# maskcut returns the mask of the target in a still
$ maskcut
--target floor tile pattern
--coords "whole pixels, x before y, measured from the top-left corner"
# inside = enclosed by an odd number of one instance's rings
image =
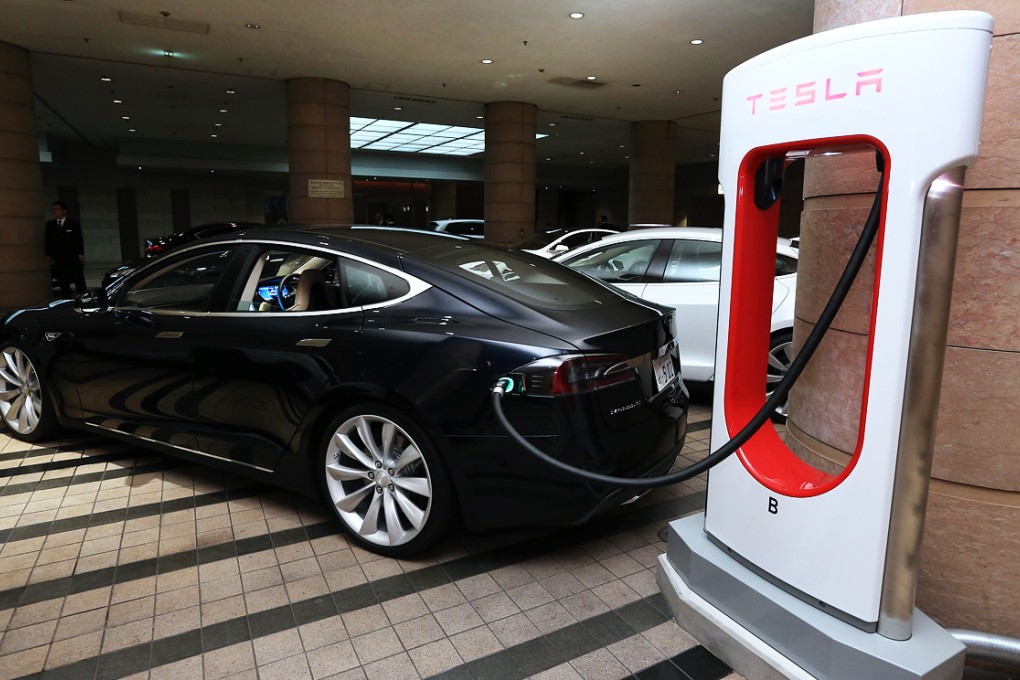
[[[634,503],[579,528],[552,532],[520,531],[481,535],[460,531],[419,560],[386,559],[351,545],[329,513],[314,501],[117,442],[68,432],[63,439],[35,447],[0,436],[0,678],[106,678],[419,679],[641,679],[712,680],[738,677],[675,624],[654,580],[658,554],[663,553],[666,522],[703,508],[704,479],[652,491]],[[703,403],[692,408],[690,431],[681,466],[706,455],[709,409]]]

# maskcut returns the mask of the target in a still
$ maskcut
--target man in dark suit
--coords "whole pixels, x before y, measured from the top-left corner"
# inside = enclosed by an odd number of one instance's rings
[[[54,219],[45,223],[45,254],[60,287],[62,297],[71,297],[70,283],[74,282],[76,294],[82,294],[86,289],[83,267],[84,259],[84,248],[81,224],[67,216],[67,205],[62,201],[56,201],[51,204],[51,209]]]

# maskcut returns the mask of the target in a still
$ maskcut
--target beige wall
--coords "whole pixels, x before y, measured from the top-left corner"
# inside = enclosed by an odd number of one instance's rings
[[[42,201],[38,143],[36,129],[29,53],[23,48],[0,42],[0,309],[11,309],[39,303],[50,299],[50,278],[43,251],[43,221],[38,210]],[[48,207],[45,213],[50,220]]]
[[[289,201],[291,222],[297,224],[342,224],[349,225],[353,223],[353,188],[351,183],[350,120],[350,86],[340,81],[318,78],[295,78],[287,81],[287,97],[288,155],[290,182]],[[341,190],[331,197],[310,195],[309,182],[318,180],[340,183]]]
[[[486,239],[505,244],[515,243],[535,232],[535,193],[537,108],[534,104],[519,102],[492,102],[485,106],[485,190],[484,203]]]
[[[676,169],[675,147],[676,123],[672,121],[639,121],[631,124],[631,156],[630,160],[628,224],[674,224],[674,188]]]
[[[996,16],[980,158],[967,174],[934,461],[916,604],[944,626],[972,628],[1020,638],[1020,559],[1020,377],[1020,170],[1020,35],[1020,4],[1014,0],[929,0],[841,2],[837,0],[816,0],[815,31],[884,17],[952,9],[980,9]],[[840,466],[856,442],[856,421],[842,414],[858,417],[874,263],[870,260],[815,360],[791,398],[790,445],[807,458],[816,455]],[[795,341],[806,337],[846,259],[870,205],[874,174],[862,167],[834,174],[819,162],[807,169]]]

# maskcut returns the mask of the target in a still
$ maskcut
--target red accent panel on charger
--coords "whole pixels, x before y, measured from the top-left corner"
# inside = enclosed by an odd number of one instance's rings
[[[755,172],[764,160],[784,157],[788,152],[816,150],[820,148],[849,150],[867,147],[878,150],[884,157],[887,188],[890,165],[888,152],[878,140],[863,135],[820,140],[806,140],[751,150],[742,162],[738,177],[726,366],[724,409],[729,436],[733,437],[760,409],[764,401],[775,269],[776,240],[778,235],[779,201],[763,212],[754,205]],[[877,243],[877,254],[861,413],[856,449],[849,463],[839,475],[833,475],[818,470],[799,459],[783,442],[772,423],[766,423],[739,450],[737,455],[750,474],[766,488],[786,496],[803,497],[819,495],[834,488],[849,475],[859,458],[863,442],[872,362],[874,329],[880,285],[881,244],[885,226],[885,209],[888,193],[885,188]]]

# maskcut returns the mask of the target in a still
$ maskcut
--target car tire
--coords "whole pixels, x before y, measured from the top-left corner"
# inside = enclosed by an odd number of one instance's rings
[[[322,483],[326,499],[354,540],[371,551],[393,557],[405,557],[421,551],[443,536],[449,529],[453,495],[450,482],[442,461],[426,434],[404,415],[383,404],[364,404],[344,410],[331,424],[321,447]]]
[[[788,371],[793,359],[793,339],[792,330],[784,330],[773,334],[770,340],[766,384],[766,399],[772,396],[774,389],[785,376]],[[786,423],[788,416],[788,397],[771,415],[773,422],[780,423]]]
[[[26,352],[16,343],[8,342],[0,345],[0,419],[13,437],[26,442],[37,442],[52,437],[59,429],[54,410],[36,366]]]

